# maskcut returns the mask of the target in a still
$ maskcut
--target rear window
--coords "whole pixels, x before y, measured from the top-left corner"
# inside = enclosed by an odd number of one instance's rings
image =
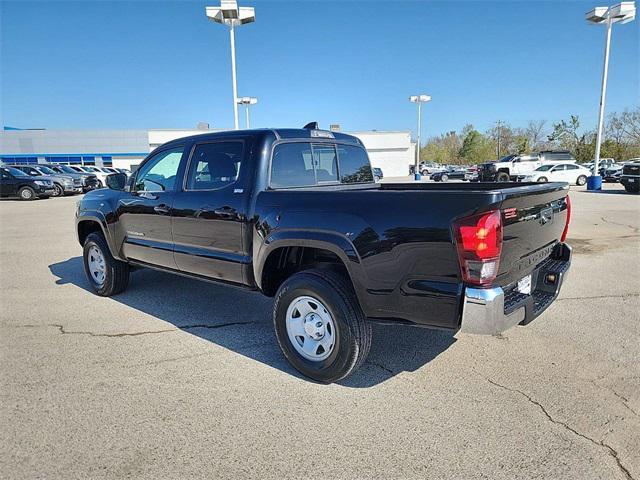
[[[367,155],[363,148],[352,146],[338,145],[338,155],[340,171],[340,179],[341,183],[360,183],[373,181],[373,175]]]
[[[327,184],[373,182],[373,176],[366,152],[362,148],[344,145],[324,144],[314,144],[302,142],[280,144],[276,146],[272,157],[270,186],[274,188],[299,187]]]

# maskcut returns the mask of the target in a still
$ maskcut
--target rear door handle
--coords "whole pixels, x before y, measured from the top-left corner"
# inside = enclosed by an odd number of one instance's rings
[[[154,207],[154,211],[158,213],[159,214],[168,214],[170,210],[168,206],[164,204],[160,204],[160,205]]]
[[[226,217],[231,217],[235,216],[237,212],[236,211],[235,209],[231,207],[225,206],[226,207],[219,208],[214,210],[214,214],[219,216]]]

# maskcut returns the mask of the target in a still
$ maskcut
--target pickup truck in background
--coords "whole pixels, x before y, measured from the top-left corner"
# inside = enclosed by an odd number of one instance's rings
[[[89,192],[79,203],[75,219],[78,241],[83,248],[84,270],[96,294],[108,297],[126,290],[131,266],[141,266],[250,289],[274,298],[273,319],[276,336],[284,355],[297,370],[319,382],[335,382],[349,375],[364,362],[372,341],[372,321],[493,335],[519,324],[527,324],[540,315],[556,298],[571,263],[571,248],[565,243],[570,215],[568,187],[565,183],[439,183],[375,184],[366,149],[357,137],[310,127],[302,129],[265,129],[211,133],[170,141],[153,151],[130,178],[116,173],[106,180],[110,188]]]
[[[516,181],[518,177],[522,177],[530,175],[538,168],[543,165],[558,163],[575,163],[576,161],[572,154],[566,150],[560,150],[552,151],[550,150],[528,155],[513,154],[505,156],[496,161],[480,164],[478,173],[480,181],[499,182],[503,182]]]

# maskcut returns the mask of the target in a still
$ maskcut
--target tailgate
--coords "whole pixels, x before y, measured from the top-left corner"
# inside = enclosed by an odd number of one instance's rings
[[[547,183],[525,186],[513,189],[505,189],[501,206],[503,222],[503,245],[498,276],[495,283],[504,286],[522,278],[533,271],[536,266],[550,255],[553,247],[560,239],[564,230],[567,216],[566,198],[569,190],[566,183]]]

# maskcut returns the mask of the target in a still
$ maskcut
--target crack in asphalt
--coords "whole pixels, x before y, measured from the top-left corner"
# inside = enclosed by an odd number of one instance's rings
[[[603,295],[593,296],[571,297],[561,297],[557,299],[557,301],[568,300],[574,300],[597,299],[620,298],[640,297],[640,294],[630,293],[632,294],[612,295]]]
[[[61,324],[57,324],[35,325],[31,324],[21,325],[16,325],[15,328],[26,328],[49,327],[57,328],[62,335],[86,335],[94,337],[103,337],[114,338],[155,334],[174,332],[199,328],[210,329],[217,329],[232,326],[253,324],[258,322],[248,321],[246,322],[231,322],[220,324],[209,325],[205,324],[194,324],[181,326],[174,328],[157,330],[134,332],[108,333],[97,333],[89,331],[78,331],[68,330]]]
[[[629,228],[635,233],[640,233],[640,229],[639,228],[629,224],[623,224],[621,223],[608,220],[603,216],[601,216],[601,220],[606,223],[615,225]]]
[[[485,377],[486,380],[491,384],[502,389],[518,394],[526,398],[529,402],[538,407],[550,422],[563,427],[567,430],[599,447],[603,447],[615,461],[622,473],[624,473],[628,480],[634,480],[634,479],[629,471],[622,463],[615,449],[601,440],[597,441],[590,437],[574,429],[566,423],[552,417],[543,405],[534,399],[529,395],[523,391],[505,386]]]
[[[629,405],[629,399],[626,397],[620,394],[615,390],[611,387],[604,385],[597,384],[597,380],[601,380],[607,377],[605,377],[591,381],[592,384],[599,388],[603,388],[609,391],[621,400],[622,405],[632,413],[636,416],[639,416],[637,412]]]
[[[396,373],[392,370],[379,363],[367,360],[366,363],[368,363],[383,370],[388,373],[392,375]]]

